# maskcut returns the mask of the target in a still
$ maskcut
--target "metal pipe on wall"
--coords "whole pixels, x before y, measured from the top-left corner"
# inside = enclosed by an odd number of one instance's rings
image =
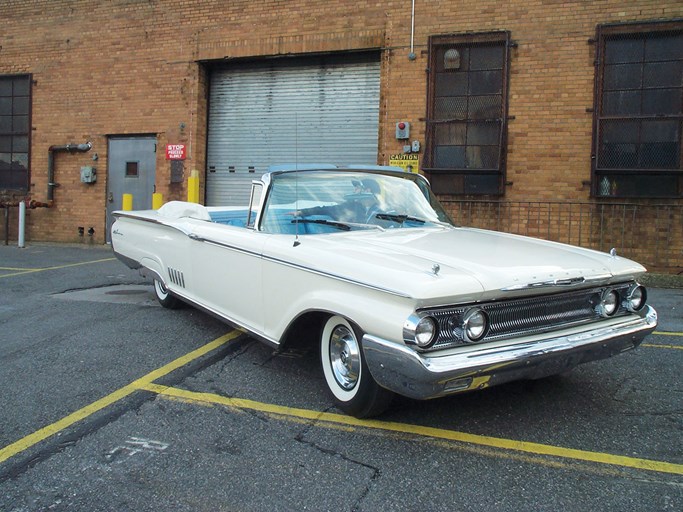
[[[51,202],[54,198],[54,189],[59,185],[54,182],[54,152],[67,152],[71,153],[78,152],[87,152],[92,148],[92,144],[89,140],[87,143],[78,144],[54,145],[49,147],[48,152],[48,182],[47,199]]]

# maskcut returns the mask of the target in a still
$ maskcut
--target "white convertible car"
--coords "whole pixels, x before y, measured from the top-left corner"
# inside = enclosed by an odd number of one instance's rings
[[[385,167],[319,165],[314,168],[274,168],[253,183],[249,204],[242,207],[209,207],[183,202],[169,202],[157,211],[116,212],[111,237],[116,256],[129,266],[153,277],[157,300],[167,308],[185,301],[246,330],[253,336],[277,348],[302,339],[318,345],[325,382],[336,405],[349,414],[364,418],[384,411],[394,393],[422,400],[483,388],[519,379],[533,379],[564,372],[579,364],[608,357],[635,348],[657,325],[657,313],[646,302],[646,291],[636,280],[646,270],[639,264],[617,256],[546,241],[453,225],[422,176]]]

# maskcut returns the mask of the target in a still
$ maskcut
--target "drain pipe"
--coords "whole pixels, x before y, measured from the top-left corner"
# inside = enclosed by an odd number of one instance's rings
[[[54,182],[54,152],[67,152],[71,153],[78,152],[87,152],[92,148],[92,144],[89,140],[87,143],[77,144],[55,145],[49,147],[48,152],[48,183],[47,198],[50,203],[54,200],[54,188],[60,186]]]

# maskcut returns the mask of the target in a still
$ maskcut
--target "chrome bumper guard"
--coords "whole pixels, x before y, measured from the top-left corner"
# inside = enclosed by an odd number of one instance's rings
[[[460,392],[469,391],[521,379],[536,379],[563,372],[583,363],[606,358],[637,347],[645,337],[654,331],[657,325],[657,313],[652,307],[647,306],[640,311],[605,326],[595,325],[589,330],[573,330],[567,334],[549,333],[550,337],[534,336],[488,347],[484,345],[467,345],[454,354],[451,349],[447,355],[440,356],[434,352],[422,354],[409,347],[369,335],[363,336],[363,350],[371,374],[380,385],[402,395],[417,399],[429,399]]]

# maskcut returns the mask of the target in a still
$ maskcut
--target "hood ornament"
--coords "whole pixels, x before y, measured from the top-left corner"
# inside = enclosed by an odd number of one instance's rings
[[[439,274],[440,270],[440,265],[438,264],[434,264],[432,267],[432,273],[436,276]]]
[[[617,256],[617,251],[614,247],[610,249],[609,253],[611,257],[616,258]]]

